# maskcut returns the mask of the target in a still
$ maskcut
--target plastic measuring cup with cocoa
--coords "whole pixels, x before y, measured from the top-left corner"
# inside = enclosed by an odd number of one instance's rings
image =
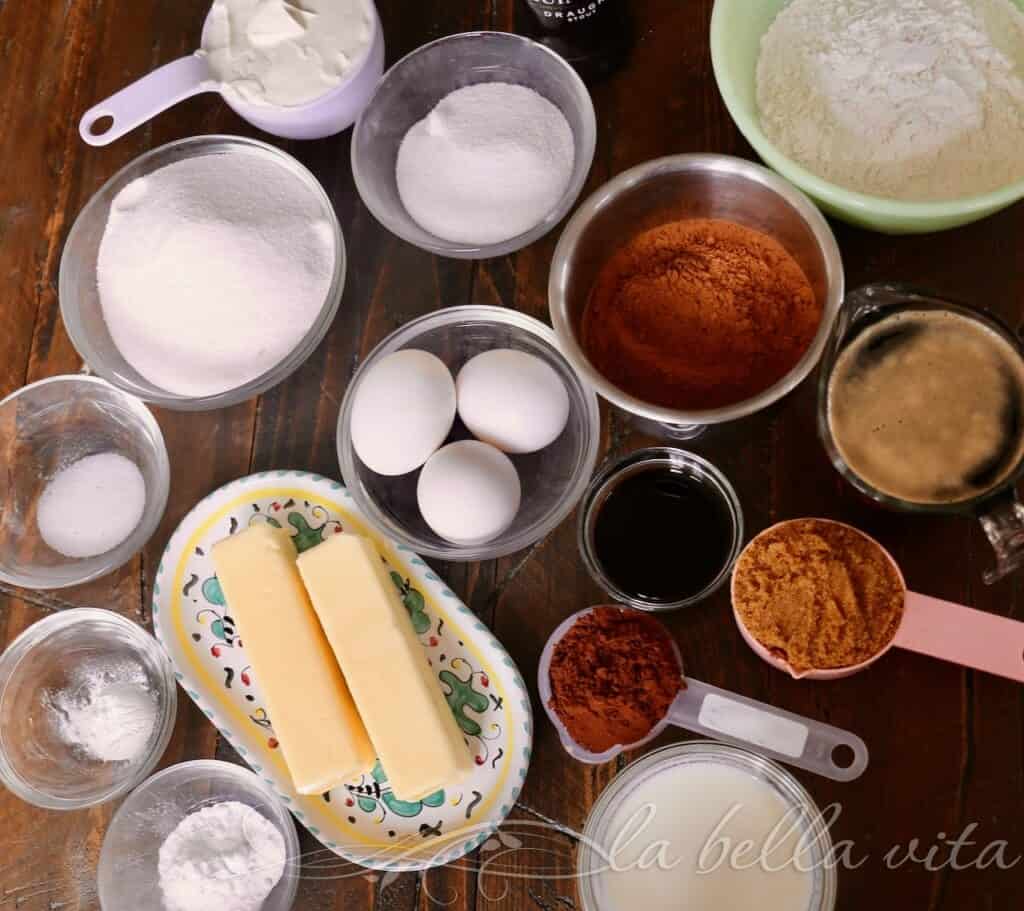
[[[747,644],[768,663],[798,679],[838,679],[865,669],[895,646],[1024,683],[1024,623],[908,590],[902,572],[892,555],[873,538],[846,523],[814,518],[787,520],[764,530],[748,543],[735,564],[731,585],[733,612],[738,627]],[[816,575],[806,549],[795,548],[793,542],[801,536],[815,536],[823,540],[838,534],[845,539],[829,558],[846,565],[839,568],[840,578],[849,570],[853,589],[863,601],[858,607],[857,616],[876,616],[887,628],[875,630],[875,644],[853,661],[819,666],[807,659],[820,645],[805,638],[786,646],[785,635],[800,627],[793,617],[800,606],[807,606],[809,594],[827,585],[825,570]],[[897,599],[895,612],[879,610],[855,579],[856,569],[849,564],[850,554],[860,549],[888,571]],[[758,561],[783,560],[788,552],[792,558],[791,579],[781,564],[758,579]],[[841,631],[824,631],[833,654],[853,654],[843,648]],[[755,610],[773,611],[777,622],[757,620]],[[825,625],[817,619],[804,625],[821,636]],[[842,591],[822,592],[831,600],[842,599]]]
[[[567,752],[582,763],[597,764],[609,761],[625,750],[632,750],[647,744],[671,725],[705,735],[716,740],[748,748],[781,762],[839,781],[849,781],[858,778],[867,768],[869,757],[867,746],[861,738],[849,732],[683,676],[683,660],[677,645],[668,630],[649,613],[616,605],[603,605],[585,609],[570,616],[554,630],[543,650],[538,667],[538,689],[544,708]],[[660,636],[674,659],[674,666],[668,674],[672,692],[664,714],[633,742],[617,743],[599,752],[593,752],[575,739],[560,715],[552,682],[552,670],[564,656],[557,654],[559,644],[576,625],[592,614],[627,618],[636,617]],[[628,674],[636,671],[636,662],[624,661],[616,668],[608,658],[611,650],[604,650],[600,666],[590,680],[595,692],[606,685],[608,676],[620,670]],[[602,643],[597,639],[597,651],[602,652]],[[844,753],[853,760],[845,762]]]

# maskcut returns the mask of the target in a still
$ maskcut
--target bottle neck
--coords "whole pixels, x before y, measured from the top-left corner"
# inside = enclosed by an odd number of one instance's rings
[[[533,11],[543,29],[551,32],[562,31],[568,33],[593,23],[607,7],[612,6],[615,0],[525,0],[526,5]]]

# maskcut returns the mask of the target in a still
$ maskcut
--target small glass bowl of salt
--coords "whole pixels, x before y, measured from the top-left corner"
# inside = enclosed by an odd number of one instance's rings
[[[25,386],[0,402],[0,581],[32,589],[55,589],[84,583],[117,569],[139,552],[159,526],[166,504],[170,477],[169,459],[162,434],[153,414],[138,399],[97,378],[81,375],[55,377]]]
[[[176,686],[170,662],[156,639],[135,623],[109,610],[76,607],[46,617],[22,632],[0,656],[0,782],[21,799],[40,807],[58,810],[78,809],[103,803],[126,794],[151,772],[168,746],[176,715]]]

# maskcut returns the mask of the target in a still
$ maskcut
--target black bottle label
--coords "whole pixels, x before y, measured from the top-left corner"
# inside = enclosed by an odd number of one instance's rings
[[[558,30],[591,20],[599,13],[608,0],[526,0],[527,5],[532,9],[544,27],[553,30]]]

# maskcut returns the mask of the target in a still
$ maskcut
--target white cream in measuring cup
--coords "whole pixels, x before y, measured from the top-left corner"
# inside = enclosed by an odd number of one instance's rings
[[[200,50],[162,66],[91,108],[80,120],[80,134],[87,143],[97,146],[109,144],[178,102],[202,92],[220,92],[227,104],[249,123],[273,135],[297,139],[312,139],[334,134],[352,125],[368,102],[382,74],[384,61],[383,32],[373,0],[215,0],[205,20]]]
[[[855,734],[689,678],[670,705],[666,714],[645,737],[635,743],[619,744],[599,754],[592,753],[577,743],[552,707],[551,664],[556,645],[580,618],[594,610],[631,609],[609,606],[582,610],[566,619],[550,636],[541,655],[538,670],[538,689],[544,708],[557,731],[563,746],[570,755],[583,762],[594,764],[607,762],[623,751],[637,748],[651,741],[670,725],[703,734],[716,740],[748,748],[781,762],[804,769],[837,781],[850,781],[859,777],[867,768],[869,757],[867,745]],[[681,669],[683,664],[678,648],[672,641]],[[843,761],[843,753],[852,758],[849,762]]]

